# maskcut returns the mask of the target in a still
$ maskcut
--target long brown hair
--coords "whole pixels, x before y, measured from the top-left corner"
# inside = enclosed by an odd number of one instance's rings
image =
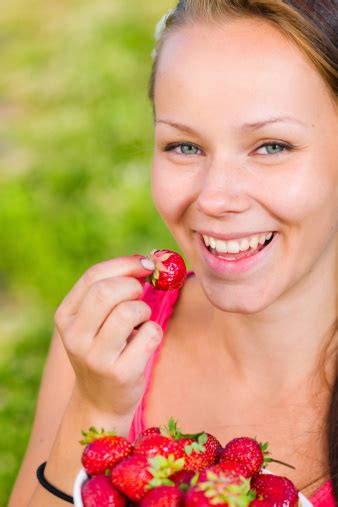
[[[162,46],[172,31],[184,25],[198,21],[214,23],[220,23],[224,20],[253,17],[262,19],[274,23],[290,40],[294,42],[321,75],[335,104],[338,96],[338,12],[336,0],[206,0],[180,0],[176,7],[168,15],[159,35],[157,45],[154,51],[154,60],[149,85],[149,96],[154,107],[154,91],[158,61]],[[329,453],[328,457],[332,484],[335,499],[338,506],[338,376],[331,387],[332,393],[330,405],[327,417],[327,438]],[[337,325],[335,321],[333,331],[335,336]]]

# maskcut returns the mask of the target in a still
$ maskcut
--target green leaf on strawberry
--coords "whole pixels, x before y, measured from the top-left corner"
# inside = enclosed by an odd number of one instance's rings
[[[176,460],[174,455],[170,454],[167,458],[163,456],[159,455],[152,458],[148,458],[148,462],[151,466],[148,468],[149,472],[153,475],[153,479],[149,482],[148,487],[149,488],[157,487],[161,485],[176,485],[173,481],[169,479],[170,476],[183,469],[185,461],[184,458],[181,458]]]

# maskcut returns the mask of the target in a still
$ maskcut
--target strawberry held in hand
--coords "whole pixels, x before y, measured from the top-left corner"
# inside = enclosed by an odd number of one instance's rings
[[[88,475],[104,474],[107,469],[110,469],[123,459],[129,456],[132,452],[133,446],[125,437],[117,436],[115,432],[107,432],[102,429],[100,434],[95,427],[91,427],[88,432],[81,431],[85,438],[79,442],[86,446],[82,455],[82,463]]]
[[[149,278],[151,284],[158,290],[167,291],[173,290],[183,286],[186,275],[186,267],[183,258],[177,253],[170,250],[153,250],[146,258],[154,262],[155,266],[155,270]]]

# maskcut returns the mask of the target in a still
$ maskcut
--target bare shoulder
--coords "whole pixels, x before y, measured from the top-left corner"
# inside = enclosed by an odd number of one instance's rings
[[[43,374],[37,401],[36,410],[31,435],[24,459],[21,466],[10,500],[9,507],[22,507],[28,504],[28,499],[32,496],[36,483],[35,471],[39,464],[46,461],[52,446],[63,414],[71,394],[74,384],[75,376],[59,335],[55,333],[52,339]]]

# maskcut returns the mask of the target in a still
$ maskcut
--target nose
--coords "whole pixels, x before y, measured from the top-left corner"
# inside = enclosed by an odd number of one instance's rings
[[[250,208],[251,202],[250,195],[248,191],[249,177],[244,168],[229,163],[214,162],[203,174],[204,176],[201,182],[201,189],[197,199],[197,209],[205,214],[220,217],[229,214],[236,214],[245,212]]]

